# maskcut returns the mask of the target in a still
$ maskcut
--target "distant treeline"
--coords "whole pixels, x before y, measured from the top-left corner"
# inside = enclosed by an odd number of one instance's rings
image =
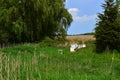
[[[96,33],[92,32],[89,32],[91,33],[87,33],[79,34],[72,34],[67,36],[74,36],[85,35],[94,35]]]
[[[0,44],[11,43],[18,43],[33,42],[37,42],[41,40],[47,36],[53,38],[55,37],[53,36],[60,36],[63,38],[65,37],[67,29],[68,29],[72,21],[72,17],[71,15],[65,7],[65,0],[1,0],[0,3]]]
[[[85,33],[81,35],[94,35],[96,33],[92,32],[90,33]]]

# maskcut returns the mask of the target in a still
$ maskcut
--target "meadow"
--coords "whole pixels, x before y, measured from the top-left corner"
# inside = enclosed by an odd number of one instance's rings
[[[90,45],[85,48],[79,50],[74,53],[70,53],[69,50],[69,46],[67,47],[45,46],[47,45],[42,46],[41,44],[25,44],[27,45],[16,46],[12,48],[8,48],[0,49],[0,80],[120,80],[120,53],[115,50],[113,51],[107,51],[103,53],[96,53],[95,51],[95,47],[94,45]],[[57,51],[59,50],[63,50],[63,54],[61,54]]]

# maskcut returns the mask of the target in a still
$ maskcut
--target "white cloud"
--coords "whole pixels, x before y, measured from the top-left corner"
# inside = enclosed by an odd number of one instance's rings
[[[95,15],[86,15],[80,16],[76,15],[78,16],[73,16],[73,20],[81,22],[86,22],[90,21],[95,20],[97,16]]]
[[[67,11],[72,12],[78,12],[79,11],[78,8],[71,8]]]
[[[67,10],[73,15],[71,16],[76,16],[78,14],[79,10],[78,8],[71,8]]]
[[[67,10],[71,13],[72,16],[74,21],[82,22],[86,22],[96,19],[97,16],[95,15],[87,15],[79,16],[79,9],[77,8],[71,8]]]

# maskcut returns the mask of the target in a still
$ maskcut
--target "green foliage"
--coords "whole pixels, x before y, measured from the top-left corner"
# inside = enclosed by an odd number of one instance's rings
[[[47,38],[43,38],[45,39],[43,40],[38,44],[41,46],[54,46],[54,44],[55,42],[53,41],[56,41],[48,37],[45,37]]]
[[[97,27],[95,29],[96,45],[97,52],[98,51],[103,51],[107,49],[111,50],[116,49],[120,51],[120,26],[119,21],[118,17],[119,18],[118,14],[119,14],[117,6],[114,1],[115,0],[107,0],[104,2],[106,3],[101,6],[104,8],[104,12],[102,14],[98,14],[98,18]]]
[[[8,37],[1,37],[0,43],[3,43],[2,39],[3,40],[5,40],[4,42],[16,43],[27,42],[34,42],[39,41],[46,37],[47,36],[52,38],[59,35],[60,37],[61,35],[63,39],[64,38],[66,34],[66,32],[70,25],[72,21],[72,17],[70,13],[65,9],[64,2],[66,0],[56,0],[58,1],[52,0],[17,0],[12,0],[6,1],[2,0],[1,2],[0,0],[0,28],[1,32],[0,33],[4,33],[2,34],[0,34],[0,36],[4,36],[5,35]]]
[[[59,39],[52,39],[48,37],[46,37],[38,44],[41,46],[47,46],[51,47],[49,46],[54,47],[61,47],[59,46],[63,47],[65,45],[65,41],[66,43],[67,41],[61,38]]]

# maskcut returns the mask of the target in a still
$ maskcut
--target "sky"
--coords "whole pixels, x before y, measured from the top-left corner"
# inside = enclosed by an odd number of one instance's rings
[[[96,25],[95,26],[97,19],[97,15],[98,13],[102,13],[103,10],[101,6],[102,4],[103,2],[104,4],[104,0],[66,0],[66,8],[68,9],[69,13],[71,13],[73,18],[73,22],[72,22],[70,27],[67,32],[69,35],[78,34],[82,34],[92,32],[94,32],[94,29]]]

